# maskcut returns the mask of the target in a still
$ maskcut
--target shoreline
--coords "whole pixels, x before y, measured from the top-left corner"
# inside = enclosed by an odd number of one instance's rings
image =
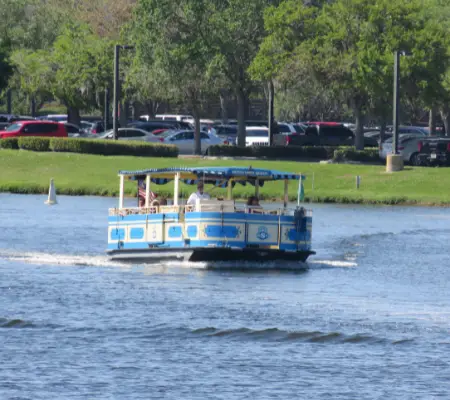
[[[450,176],[448,168],[408,167],[401,171],[387,174],[384,166],[356,164],[341,164],[254,160],[192,159],[155,158],[128,156],[103,156],[74,153],[40,152],[0,149],[0,162],[3,167],[0,176],[0,192],[20,194],[47,194],[51,177],[54,179],[57,194],[77,196],[85,195],[118,197],[119,187],[118,170],[141,170],[151,168],[190,167],[202,166],[243,167],[254,167],[302,174],[307,178],[304,182],[305,203],[387,205],[450,207]],[[283,182],[268,182],[260,189],[260,200],[269,202],[282,201]],[[254,194],[254,188],[250,185],[237,185],[232,192],[235,199],[245,199]],[[173,182],[162,185],[152,185],[152,190],[164,197],[171,197],[173,192]],[[297,201],[298,182],[291,181],[289,185],[289,201]],[[136,196],[136,183],[126,181],[125,186],[125,196]],[[181,197],[185,197],[192,192],[192,186],[181,184]],[[227,191],[217,187],[211,195],[224,197]]]
[[[300,204],[325,204],[348,205],[362,205],[385,206],[431,207],[442,208],[446,208],[450,207],[450,202],[421,202],[416,200],[394,199],[379,200],[375,199],[358,199],[340,198],[317,197],[305,196],[305,200]],[[85,197],[83,196],[103,197],[118,198],[118,194],[113,193],[93,192],[73,193],[73,190],[62,190],[56,189],[56,194],[59,196]],[[48,194],[48,188],[44,190],[33,190],[36,188],[31,186],[22,188],[17,190],[5,191],[0,190],[0,194],[42,195],[44,196]],[[263,202],[270,203],[283,202],[283,198],[266,198],[262,195],[261,199]],[[130,199],[135,198],[136,194],[125,192],[125,198]],[[237,196],[233,199],[237,201],[246,201],[246,198]],[[289,202],[296,202],[297,198],[290,195]],[[170,197],[169,193],[165,192],[160,192],[163,197]]]

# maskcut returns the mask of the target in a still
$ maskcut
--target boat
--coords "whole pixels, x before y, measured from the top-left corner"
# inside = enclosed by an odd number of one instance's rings
[[[114,260],[137,262],[158,263],[172,260],[207,263],[216,262],[245,262],[274,263],[285,262],[304,263],[310,255],[316,254],[311,249],[312,211],[300,206],[304,191],[303,182],[306,176],[286,172],[248,167],[199,167],[197,168],[171,168],[130,171],[119,171],[120,186],[118,207],[109,209],[107,254]],[[265,183],[279,181],[284,183],[283,206],[277,208],[248,206],[233,200],[233,188],[237,185],[251,185],[257,198]],[[226,188],[226,197],[214,199],[197,199],[194,204],[188,204],[180,198],[180,184],[197,185],[200,181],[205,187]],[[129,180],[138,182],[138,193],[146,200],[141,206],[131,207],[124,207],[124,184]],[[153,191],[154,186],[165,185],[173,181],[174,195],[170,205],[159,204]],[[288,202],[289,181],[298,181],[298,195],[297,204],[292,207]]]

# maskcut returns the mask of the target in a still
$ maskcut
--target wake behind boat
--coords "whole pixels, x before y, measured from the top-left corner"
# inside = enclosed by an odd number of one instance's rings
[[[203,168],[176,168],[152,169],[137,171],[119,171],[120,185],[119,207],[109,209],[108,244],[108,253],[111,258],[124,261],[162,262],[172,260],[195,262],[256,262],[267,263],[282,262],[297,263],[304,262],[310,255],[315,253],[311,248],[312,212],[300,206],[300,198],[303,193],[303,176],[286,172],[262,169],[234,167],[205,167]],[[284,181],[284,203],[281,209],[265,209],[258,205],[240,205],[235,203],[232,196],[234,186],[250,184],[255,187],[255,200],[259,195],[259,191],[268,181]],[[210,185],[227,188],[227,200],[209,199],[207,195],[197,194],[190,198],[186,204],[181,204],[179,197],[179,188],[180,182],[190,185]],[[140,207],[124,207],[124,179],[138,181],[138,195],[144,200]],[[160,199],[156,201],[150,185],[162,185],[174,180],[174,196],[172,205],[165,205]],[[288,208],[288,184],[291,179],[299,182],[299,186],[297,207]]]

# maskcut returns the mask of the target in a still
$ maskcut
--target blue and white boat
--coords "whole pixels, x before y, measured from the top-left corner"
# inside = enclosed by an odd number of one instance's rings
[[[114,259],[132,261],[159,262],[167,260],[175,260],[195,262],[227,262],[231,261],[274,262],[282,261],[295,262],[303,262],[315,252],[311,250],[312,212],[300,206],[300,201],[303,194],[303,184],[304,176],[287,172],[254,168],[230,167],[200,167],[198,168],[169,168],[119,172],[120,184],[119,206],[109,210],[108,229],[108,255]],[[284,182],[284,197],[283,206],[279,208],[254,208],[234,201],[232,196],[235,185],[253,185],[257,197],[266,182],[279,181]],[[186,205],[180,198],[180,183],[195,185],[201,181],[206,186],[227,188],[226,199],[197,200],[195,204]],[[140,207],[124,207],[124,180],[136,180],[145,196],[145,203]],[[174,181],[174,197],[170,205],[163,205],[153,202],[153,185],[164,185],[171,181]],[[291,180],[298,181],[298,204],[289,208],[288,199],[288,187]]]

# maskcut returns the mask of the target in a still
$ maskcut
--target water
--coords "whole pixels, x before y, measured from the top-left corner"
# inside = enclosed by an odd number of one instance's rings
[[[449,253],[450,209],[314,205],[313,243],[318,255],[310,258],[308,271],[241,272],[195,268],[191,265],[126,265],[108,261],[103,252],[106,245],[107,210],[117,200],[105,198],[59,197],[60,205],[49,207],[43,204],[45,197],[1,194],[0,199],[0,399],[370,399],[450,399],[450,258]]]

